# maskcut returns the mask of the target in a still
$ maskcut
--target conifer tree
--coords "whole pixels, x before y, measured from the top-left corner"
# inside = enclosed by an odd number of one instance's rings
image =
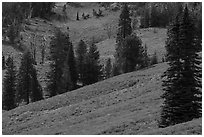
[[[20,103],[24,102],[27,104],[31,103],[29,102],[37,101],[43,98],[42,95],[42,89],[39,83],[38,83],[36,70],[33,64],[34,63],[34,59],[32,57],[31,53],[28,51],[26,51],[23,55],[21,62],[21,66],[20,66],[18,74],[17,91],[17,99],[18,103]]]
[[[99,63],[99,61],[100,55],[96,45],[93,42],[92,44],[89,48],[87,55],[85,59],[85,76],[83,80],[83,83],[85,83],[85,85],[94,84],[92,83],[98,82],[101,78],[102,73],[101,71],[102,67]]]
[[[62,73],[60,84],[59,87],[60,85],[60,90],[57,92],[60,94],[67,92],[73,89],[73,84],[71,78],[70,70],[70,66],[68,62],[69,62],[69,50],[65,61],[64,64],[63,68]]]
[[[143,52],[142,54],[143,51],[142,42],[140,38],[134,35],[133,35],[126,37],[122,43],[122,48],[121,55],[122,59],[120,60],[122,60],[121,64],[122,72],[124,73],[131,72],[135,70],[136,66],[140,67],[142,64],[143,54],[142,56]]]
[[[78,76],[77,72],[76,63],[75,55],[73,50],[73,46],[74,45],[70,44],[70,48],[69,55],[68,63],[70,67],[69,66],[70,70],[70,74],[71,80],[73,84],[73,89],[75,89],[77,85]]]
[[[11,57],[9,56],[7,60],[7,67],[3,85],[4,85],[3,90],[2,102],[2,106],[4,110],[10,110],[16,107],[15,97],[16,87],[16,68],[14,64],[13,57]]]
[[[162,97],[165,99],[162,107],[161,120],[159,124],[160,127],[164,127],[192,120],[193,118],[197,118],[201,117],[201,109],[202,105],[201,104],[202,100],[201,87],[201,70],[200,66],[201,60],[197,53],[199,51],[198,48],[201,44],[198,39],[193,20],[191,18],[187,6],[186,7],[181,17],[181,21],[179,23],[178,15],[174,23],[168,31],[168,36],[166,48],[167,48],[167,60],[170,67],[168,69],[163,75],[167,78],[163,82],[164,90],[165,92]]]
[[[77,63],[78,75],[79,81],[83,83],[83,80],[85,76],[85,59],[87,52],[87,46],[83,40],[81,40],[78,45],[76,50],[76,54],[77,58],[76,56]]]
[[[150,21],[149,12],[149,8],[147,8],[149,7],[145,8],[144,15],[144,28],[148,28],[149,26]]]
[[[142,61],[141,68],[143,68],[149,66],[149,61],[150,61],[147,51],[147,47],[145,43],[144,49],[142,53],[143,63]]]
[[[79,20],[79,15],[77,11],[77,16],[76,20]]]
[[[5,67],[5,56],[3,54],[2,59],[2,68],[4,71]]]
[[[112,74],[110,75],[115,76],[116,76],[120,74],[119,71],[119,70],[116,64],[114,62],[112,69]]]
[[[41,86],[37,78],[37,73],[35,69],[36,68],[32,69],[32,72],[31,77],[32,75],[31,84],[31,92],[30,99],[31,97],[31,102],[35,102],[43,99],[43,91]]]
[[[63,89],[62,85],[61,87],[61,82],[62,76],[64,72],[67,72],[66,70],[64,71],[64,69],[69,69],[67,66],[66,68],[64,67],[69,65],[64,65],[68,63],[66,62],[65,64],[66,59],[69,49],[69,47],[71,44],[69,40],[69,35],[62,32],[58,29],[57,29],[50,43],[50,55],[49,59],[51,62],[50,67],[50,71],[47,76],[48,80],[47,87],[47,91],[49,92],[49,96],[51,97],[64,92],[67,89]],[[65,79],[67,79],[66,77]]]
[[[126,2],[123,6],[122,12],[121,12],[118,26],[118,28],[119,26],[118,31],[116,39],[116,52],[115,56],[117,64],[115,65],[119,65],[116,67],[119,69],[119,73],[121,68],[120,64],[122,63],[121,51],[122,53],[122,43],[124,39],[132,33],[131,22],[130,13],[127,5]]]
[[[152,5],[151,11],[150,22],[151,27],[158,27],[159,25],[159,15],[158,17],[159,13],[157,11],[156,7],[154,6],[156,5]]]
[[[157,53],[156,51],[155,51],[151,59],[151,65],[158,64]]]
[[[105,70],[104,68],[105,73],[105,77],[106,79],[111,77],[111,73],[112,69],[111,59],[109,57],[107,61],[106,60]]]

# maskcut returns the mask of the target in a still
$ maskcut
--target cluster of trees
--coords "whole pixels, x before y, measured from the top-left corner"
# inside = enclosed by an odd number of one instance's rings
[[[61,29],[56,29],[55,35],[51,38],[50,47],[50,56],[48,57],[50,61],[50,70],[47,75],[48,80],[46,89],[49,97],[64,93],[75,89],[79,86],[83,86],[95,83],[102,79],[103,75],[102,71],[102,67],[99,63],[99,52],[94,42],[88,48],[85,42],[82,39],[79,43],[76,50],[76,57],[74,54],[73,46],[69,38],[69,34],[60,30]],[[29,50],[24,52],[21,62],[21,65],[17,74],[16,68],[13,62],[13,58],[9,57],[4,65],[4,69],[6,66],[6,74],[4,79],[3,106],[3,110],[9,110],[14,108],[22,104],[27,104],[43,99],[43,95],[42,88],[37,78],[37,73],[35,67],[35,62],[34,57]],[[4,55],[2,59],[5,63]]]
[[[34,102],[43,99],[42,88],[39,82],[38,82],[36,69],[35,69],[33,57],[29,51],[25,51],[22,58],[20,67],[18,71],[17,70],[14,63],[13,57],[9,56],[6,62],[6,71],[4,79],[3,87],[3,91],[2,104],[4,110],[9,110],[14,108],[22,104],[23,103],[29,104],[30,102]]]
[[[189,121],[195,118],[198,118],[202,116],[202,87],[201,82],[202,78],[201,65],[201,58],[198,54],[201,48],[201,40],[198,35],[199,35],[196,30],[195,21],[192,16],[189,12],[187,5],[184,10],[182,9],[180,13],[177,14],[174,21],[171,25],[168,30],[168,38],[166,42],[167,57],[166,58],[170,67],[167,70],[163,75],[164,79],[163,81],[164,93],[162,97],[164,98],[164,103],[162,107],[161,118],[159,125],[161,127],[165,127],[176,124]]]
[[[96,82],[97,82],[102,79],[102,67],[99,63],[99,61],[100,55],[96,45],[95,46],[94,41],[89,47],[89,49],[87,49],[87,47],[86,43],[82,40],[81,40],[78,45],[78,46],[76,50],[77,70],[78,70],[79,81],[83,86],[86,85],[92,84]]]
[[[150,63],[150,59],[148,56],[147,51],[147,47],[146,45],[142,46],[142,42],[141,40],[136,34],[132,33],[131,22],[130,13],[127,4],[124,4],[123,7],[122,12],[121,12],[119,21],[118,30],[116,41],[116,48],[115,61],[116,59],[113,69],[114,75],[118,75],[118,74],[130,72],[132,71],[146,67],[152,63]],[[153,56],[154,58],[152,59],[155,59],[155,57]],[[156,62],[154,61],[154,63],[158,63]]]
[[[47,76],[48,80],[47,86],[47,90],[49,94],[49,97],[55,96],[55,95],[67,92],[76,88],[77,77],[75,60],[72,43],[70,42],[68,33],[63,33],[61,30],[57,29],[56,30],[55,34],[52,38],[50,44],[50,53],[49,60],[51,61],[50,66],[50,70]]]
[[[143,5],[140,22],[140,26],[141,28],[156,27],[167,27],[173,20],[177,13],[182,12],[182,8],[184,4],[185,3],[180,2],[172,3],[173,2],[170,2],[166,3],[147,3],[144,5]],[[191,7],[191,14],[194,14],[194,16],[197,20],[197,23],[194,25],[198,26],[203,23],[200,21],[201,17],[200,17],[202,12],[201,9],[202,9],[200,3],[192,2],[194,3],[188,3],[189,7]]]
[[[170,22],[171,22],[173,18],[176,14],[176,13],[180,12],[180,11],[182,7],[182,3],[151,3],[151,5],[147,4],[144,6],[143,13],[142,13],[140,22],[141,22],[140,26],[141,28],[156,27],[164,27],[168,26]]]
[[[78,83],[81,83],[81,86],[88,85],[96,82],[100,80],[102,75],[101,69],[101,65],[99,63],[99,58],[100,56],[96,46],[93,42],[88,49],[86,44],[82,39],[79,43],[76,50],[76,57],[75,57],[72,44],[69,39],[69,35],[59,30],[57,30],[55,36],[52,38],[50,46],[50,56],[49,58],[51,62],[50,67],[51,69],[47,77],[48,78],[47,89],[49,96],[50,97],[54,96],[58,94],[64,93],[77,88],[78,87]]]

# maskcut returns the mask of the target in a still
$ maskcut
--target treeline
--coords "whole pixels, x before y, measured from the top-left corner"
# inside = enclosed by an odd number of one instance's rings
[[[166,2],[168,3],[145,3],[138,11],[137,9],[138,13],[134,16],[141,16],[140,21],[140,26],[141,28],[156,27],[167,27],[173,20],[177,14],[178,13],[182,11],[183,5],[186,3],[180,2],[174,2],[176,3],[170,2]],[[188,2],[188,7],[190,7],[190,14],[194,15],[194,17],[196,24],[202,24],[201,18],[202,12],[202,5],[201,3],[191,2],[189,4]]]

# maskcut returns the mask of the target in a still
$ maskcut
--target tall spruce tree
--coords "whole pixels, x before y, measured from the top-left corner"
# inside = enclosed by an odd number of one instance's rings
[[[75,89],[77,85],[78,76],[77,71],[76,64],[77,66],[76,61],[74,53],[73,46],[71,43],[70,45],[69,51],[70,49],[69,54],[69,56],[68,63],[70,67],[69,66],[70,70],[70,75],[73,86],[73,89]]]
[[[79,15],[77,11],[77,16],[76,20],[79,20]]]
[[[34,59],[32,57],[31,53],[28,51],[26,51],[23,55],[21,62],[21,66],[20,66],[18,74],[17,91],[16,99],[18,102],[19,103],[26,102],[24,103],[28,104],[31,102],[37,101],[43,98],[42,95],[42,89],[39,83],[38,83],[36,70],[33,64],[34,63]]]
[[[158,64],[157,52],[155,51],[151,59],[151,65]]]
[[[105,77],[106,79],[111,77],[111,73],[112,69],[111,59],[109,57],[108,60],[106,62],[105,68],[104,69],[105,73]]]
[[[67,91],[62,85],[61,87],[62,75],[67,76],[67,74],[62,74],[69,71],[63,69],[69,69],[67,62],[66,61],[66,57],[68,56],[69,48],[71,44],[69,40],[69,35],[65,33],[64,34],[61,30],[57,29],[54,36],[53,36],[51,41],[50,44],[50,55],[49,59],[51,62],[50,67],[50,71],[47,76],[48,80],[47,86],[47,90],[49,94],[50,97],[54,96],[58,94],[63,93]],[[69,79],[65,78],[63,78],[67,80]],[[70,78],[70,74],[68,75]],[[68,81],[64,81],[65,83]],[[66,63],[67,65],[65,65]]]
[[[189,14],[188,7],[187,9],[187,5],[181,17],[180,23],[177,15],[174,23],[168,31],[168,37],[166,46],[167,50],[167,60],[170,67],[168,69],[163,75],[167,78],[163,82],[164,90],[165,92],[162,97],[164,98],[164,104],[162,107],[161,120],[159,124],[160,127],[164,127],[192,120],[193,118],[197,118],[201,117],[201,104],[202,100],[201,87],[201,76],[202,76],[200,67],[201,59],[198,54],[198,48],[201,44],[198,39],[194,23],[192,19]]]
[[[78,75],[79,81],[82,82],[83,85],[83,80],[85,76],[85,59],[87,55],[86,56],[87,52],[87,47],[86,43],[82,40],[81,40],[78,45],[76,51],[76,57],[77,55],[76,59],[77,63]]]
[[[2,55],[2,68],[4,71],[5,67],[5,63],[6,65],[5,61],[5,57],[6,56]]]
[[[87,55],[85,59],[86,59],[85,62],[85,76],[83,80],[83,83],[86,85],[92,84],[99,81],[100,80],[102,75],[102,70],[101,72],[102,67],[99,63],[99,61],[100,55],[96,45],[93,42],[89,48]]]
[[[116,39],[116,54],[115,54],[117,69],[118,67],[120,73],[121,67],[120,65],[122,60],[121,54],[122,50],[122,43],[124,39],[132,33],[131,22],[130,14],[129,9],[127,4],[125,3],[123,6],[122,13],[121,11],[118,27],[118,31]]]
[[[16,68],[14,64],[13,57],[11,57],[9,56],[7,60],[7,67],[5,77],[4,76],[3,91],[2,102],[2,106],[4,110],[10,110],[16,107],[15,97],[16,87]]]
[[[142,56],[143,52],[142,54],[143,51],[142,42],[140,38],[134,35],[133,35],[126,37],[122,43],[121,60],[122,60],[121,63],[121,68],[123,73],[131,72],[135,70],[137,66],[140,68],[142,64],[143,57]]]
[[[141,65],[141,69],[142,68],[149,66],[150,59],[149,58],[147,50],[147,46],[145,43],[144,48],[144,49],[142,53],[143,61]]]

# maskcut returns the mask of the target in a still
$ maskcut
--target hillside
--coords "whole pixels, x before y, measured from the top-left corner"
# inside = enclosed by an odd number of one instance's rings
[[[146,69],[121,75],[87,86],[81,88],[76,90],[41,101],[29,104],[29,105],[19,107],[13,110],[3,113],[2,124],[3,130],[3,134],[201,134],[201,119],[195,120],[190,123],[178,125],[166,128],[168,130],[162,129],[158,129],[157,122],[159,120],[160,108],[162,101],[161,97],[162,92],[161,83],[161,74],[168,68],[167,64],[163,63]],[[181,130],[177,130],[179,125]]]
[[[82,39],[89,45],[93,38],[98,48],[100,54],[100,58],[101,64],[105,64],[105,61],[110,57],[114,62],[115,46],[115,39],[117,31],[117,27],[120,13],[120,11],[111,11],[101,8],[98,4],[94,3],[80,3],[81,7],[68,6],[66,11],[70,18],[65,22],[53,21],[49,21],[38,18],[34,18],[30,19],[27,23],[23,25],[24,27],[23,31],[21,34],[23,38],[23,42],[22,42],[25,47],[30,48],[30,42],[33,41],[31,37],[33,33],[37,36],[36,41],[36,59],[37,63],[36,67],[38,74],[38,78],[45,92],[46,84],[46,75],[49,70],[49,62],[48,58],[49,54],[49,45],[50,39],[53,35],[55,27],[59,27],[62,31],[67,31],[67,27],[69,27],[69,33],[71,41],[73,44],[75,50],[79,41]],[[155,28],[157,33],[154,33],[154,28],[149,28],[147,29],[141,29],[135,30],[138,36],[142,39],[143,43],[146,43],[148,48],[148,53],[150,57],[156,50],[159,62],[165,53],[165,48],[164,48],[166,36],[166,29],[159,28]],[[8,55],[13,55],[14,57],[15,64],[18,68],[20,65],[22,54],[22,52],[17,49],[15,45],[11,45],[3,43],[2,46],[3,55],[5,55],[7,59]],[[44,35],[46,40],[45,45],[45,64],[40,64],[41,58],[41,48],[42,44],[43,44],[41,40]],[[92,16],[92,9],[98,10],[100,8],[103,12],[104,17],[97,18]],[[111,25],[112,33],[111,38],[109,39],[106,32],[105,27],[106,23],[107,24]],[[86,13],[86,14],[90,14],[90,18],[86,20],[82,19],[81,18],[82,11]],[[56,10],[61,11],[64,3],[58,3]],[[80,20],[76,22],[76,16],[77,10],[80,15]],[[46,94],[44,91],[44,95],[46,98]],[[4,70],[3,75],[4,77]]]

